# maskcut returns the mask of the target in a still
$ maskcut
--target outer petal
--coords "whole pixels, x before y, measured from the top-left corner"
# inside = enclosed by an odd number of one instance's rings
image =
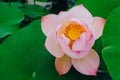
[[[94,17],[93,20],[92,26],[93,32],[93,34],[96,40],[97,39],[102,35],[102,32],[104,27],[105,21],[106,23],[105,19],[98,17]]]
[[[60,48],[59,44],[58,46],[56,39],[55,41],[55,35],[52,33],[48,35],[47,40],[46,38],[45,46],[50,53],[56,57],[62,57],[64,54]]]
[[[50,15],[44,16],[42,18],[41,24],[43,33],[47,36],[50,32],[55,31],[58,25],[57,23],[58,23],[57,19],[57,15],[51,14]]]
[[[64,56],[60,58],[56,58],[55,62],[55,66],[57,71],[59,74],[59,75],[66,74],[70,69],[72,65],[70,57],[66,56],[65,54]]]
[[[70,14],[78,19],[83,21],[84,22],[89,24],[90,23],[91,25],[93,18],[91,14],[83,5],[80,5],[72,8],[68,11],[69,13]]]
[[[89,54],[90,55],[88,55],[85,57],[81,59],[72,59],[72,63],[75,69],[81,73],[87,75],[91,75],[95,76],[96,75],[99,64],[100,60],[99,62],[99,57],[97,53],[93,50],[91,50]]]
[[[69,39],[64,36],[58,36],[57,39],[60,44],[61,47],[63,52],[67,55],[72,58],[82,58],[86,56],[89,52],[89,50],[85,50],[77,51],[72,51],[74,50],[70,49],[69,44]]]

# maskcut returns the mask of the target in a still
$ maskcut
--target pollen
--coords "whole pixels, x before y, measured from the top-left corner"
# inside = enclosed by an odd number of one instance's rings
[[[67,37],[72,41],[77,40],[82,33],[86,31],[84,27],[75,22],[72,22],[68,24],[65,29],[64,33],[66,37]]]

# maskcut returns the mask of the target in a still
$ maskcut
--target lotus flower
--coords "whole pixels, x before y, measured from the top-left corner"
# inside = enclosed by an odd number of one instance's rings
[[[99,17],[93,17],[89,11],[82,5],[80,5],[72,8],[68,11],[66,12],[64,11],[59,13],[58,15],[52,14],[47,15],[42,17],[42,23],[41,21],[42,29],[43,33],[47,36],[45,43],[45,46],[48,51],[54,56],[56,57],[55,61],[55,65],[57,72],[61,75],[65,74],[69,71],[72,66],[79,72],[86,75],[91,75],[95,76],[97,72],[99,65],[99,61],[100,63],[99,57],[96,51],[92,49],[92,47],[94,44],[95,40],[99,38],[102,34],[103,29],[105,22],[105,21],[103,18]]]

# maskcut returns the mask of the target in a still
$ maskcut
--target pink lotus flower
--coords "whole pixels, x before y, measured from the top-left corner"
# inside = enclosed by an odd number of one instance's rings
[[[95,77],[99,64],[99,57],[96,51],[93,50],[92,47],[94,44],[95,40],[99,38],[102,34],[103,29],[105,22],[106,21],[102,18],[98,17],[93,17],[89,11],[82,5],[81,5],[74,7],[67,12],[60,12],[58,15],[52,14],[42,17],[42,28],[43,32],[47,37],[46,41],[45,42],[45,46],[50,53],[54,56],[56,57],[55,64],[56,69],[59,74],[61,75],[67,73],[70,69],[73,64],[73,66],[74,68],[81,73],[87,75],[94,75]]]

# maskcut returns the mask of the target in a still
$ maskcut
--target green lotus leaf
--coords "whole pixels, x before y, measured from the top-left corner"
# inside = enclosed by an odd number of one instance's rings
[[[119,38],[120,30],[119,32],[120,28],[120,7],[117,8],[111,12],[111,13],[107,19],[107,20],[103,33],[103,42],[104,46],[103,53],[103,58],[107,66],[108,70],[110,74],[113,79],[114,80],[119,80],[120,78],[119,74],[120,72],[120,67],[119,69],[120,65],[119,63],[120,59],[120,36]]]
[[[10,6],[0,5],[0,38],[2,38],[10,34],[12,34],[19,29],[19,25],[24,18],[24,14],[23,13],[20,9]]]

